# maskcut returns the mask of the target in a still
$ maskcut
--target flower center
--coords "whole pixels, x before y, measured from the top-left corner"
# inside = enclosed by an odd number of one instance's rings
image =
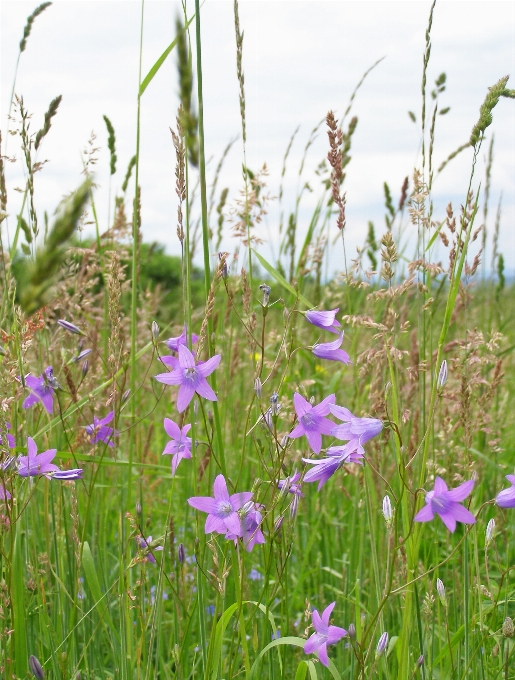
[[[184,375],[184,379],[190,383],[194,383],[196,380],[197,376],[197,372],[195,367],[190,367],[185,370]]]
[[[313,426],[315,423],[315,416],[310,412],[308,412],[300,418],[302,424],[305,428],[309,428]]]
[[[431,505],[432,503],[433,508],[437,513],[441,513],[445,512],[449,509],[450,505],[450,501],[443,496],[434,496],[431,500]]]
[[[218,504],[218,509],[217,507],[218,514],[222,516],[222,517],[226,517],[233,513],[233,509],[231,503],[228,501],[220,501]]]

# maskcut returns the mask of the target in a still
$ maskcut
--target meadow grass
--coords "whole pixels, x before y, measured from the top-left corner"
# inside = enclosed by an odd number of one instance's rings
[[[503,77],[488,90],[468,144],[457,149],[472,151],[471,177],[461,204],[434,216],[432,198],[438,96],[446,82],[441,75],[429,100],[426,79],[431,47],[432,5],[423,60],[421,165],[410,173],[397,199],[385,183],[385,228],[380,234],[371,223],[355,260],[345,250],[345,179],[357,117],[349,119],[355,92],[342,118],[329,111],[307,141],[302,167],[317,129],[328,130],[327,159],[321,171],[320,197],[302,243],[297,237],[302,189],[293,206],[282,206],[279,259],[273,263],[262,255],[259,224],[266,209],[266,174],[248,169],[245,152],[244,36],[235,2],[236,65],[243,138],[243,191],[232,216],[235,251],[211,256],[226,224],[227,190],[215,191],[223,157],[209,185],[206,169],[202,80],[201,6],[196,0],[194,11],[177,20],[177,36],[146,77],[140,70],[135,153],[105,223],[94,208],[95,139],[84,162],[85,181],[64,200],[52,225],[38,215],[34,189],[38,169],[36,152],[58,120],[59,100],[52,101],[40,132],[31,133],[22,98],[13,96],[12,121],[26,167],[26,185],[20,215],[9,214],[3,160],[0,175],[2,268],[1,283],[0,430],[1,434],[0,669],[3,678],[174,679],[287,678],[485,680],[515,678],[513,546],[513,499],[498,493],[510,486],[503,476],[513,473],[515,346],[513,286],[505,284],[502,254],[494,248],[492,277],[485,266],[489,179],[494,158],[490,143],[484,192],[476,163],[498,101],[515,96]],[[170,139],[176,153],[177,233],[182,253],[181,285],[168,305],[169,291],[145,283],[153,250],[141,242],[139,118],[146,88],[168,55],[177,55],[181,101]],[[300,403],[318,404],[330,396],[354,415],[352,436],[324,431],[323,450],[298,432],[312,424],[297,408]],[[219,508],[216,530],[205,533],[206,516],[195,499],[217,494],[222,474],[230,494],[253,492],[252,504]],[[327,652],[305,654],[305,641],[321,629],[315,614],[335,602],[330,624],[346,630]],[[321,488],[309,481],[318,460],[345,440],[354,459],[343,460]],[[441,477],[451,489],[474,480],[459,509],[450,511],[447,496],[426,497]],[[324,273],[329,249],[342,248],[343,272],[329,281]],[[197,246],[202,248],[204,288],[200,307],[192,262]],[[204,370],[217,401],[201,386],[189,401],[179,395]],[[107,117],[110,175],[117,172],[116,131]],[[96,227],[93,241],[73,240],[89,216]],[[28,458],[32,438],[40,451],[56,449],[53,460]],[[181,429],[181,449],[171,447],[168,419]],[[30,15],[19,52],[25,51],[33,22],[49,2]],[[336,310],[337,327],[328,333],[331,322],[308,311]],[[344,330],[343,353],[328,360],[340,328]],[[456,512],[457,528],[451,532],[439,517]],[[419,521],[422,508],[433,508],[433,521]],[[198,180],[201,212],[191,199]],[[319,416],[341,423],[329,409]],[[286,147],[282,178],[295,132]]]

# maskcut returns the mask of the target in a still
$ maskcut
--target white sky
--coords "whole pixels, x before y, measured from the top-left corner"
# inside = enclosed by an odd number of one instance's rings
[[[420,119],[420,84],[429,2],[413,0],[403,2],[299,0],[240,0],[240,22],[245,33],[243,51],[247,114],[247,163],[254,171],[266,161],[270,172],[269,191],[278,194],[283,155],[294,128],[301,125],[288,162],[284,212],[294,209],[298,167],[310,131],[330,109],[341,115],[361,74],[379,58],[387,57],[368,77],[356,98],[353,112],[359,119],[347,172],[347,251],[351,258],[366,236],[367,220],[374,220],[378,237],[384,230],[383,181],[388,181],[396,204],[403,180],[420,160],[420,132],[406,114],[411,109]],[[37,18],[20,62],[16,90],[33,116],[33,131],[40,129],[49,102],[60,93],[64,98],[51,130],[42,145],[39,159],[51,160],[36,178],[36,206],[51,213],[62,196],[80,184],[81,152],[94,129],[101,151],[95,179],[100,186],[96,196],[102,231],[106,228],[109,162],[103,113],[115,126],[118,162],[112,190],[121,186],[129,158],[134,154],[141,3],[133,0],[59,0]],[[441,71],[447,72],[447,86],[439,107],[451,106],[450,114],[438,118],[435,165],[468,139],[488,87],[504,75],[514,74],[508,85],[515,89],[515,3],[511,1],[439,1],[436,6],[432,32],[432,51],[428,74],[428,91]],[[141,174],[144,239],[164,242],[169,252],[178,253],[174,183],[175,158],[168,127],[174,124],[178,101],[174,52],[142,96]],[[240,125],[232,0],[207,0],[201,10],[205,101],[206,153],[211,177],[225,145],[242,130]],[[495,134],[495,152],[488,226],[491,235],[498,198],[504,192],[500,244],[509,271],[515,270],[515,240],[514,231],[515,101],[502,99],[494,112],[494,122],[487,132]],[[38,2],[1,0],[1,123],[4,134],[18,47],[26,20]],[[174,20],[180,3],[167,0],[145,0],[143,71],[144,76],[175,35]],[[472,156],[469,149],[440,175],[434,186],[435,218],[439,220],[449,199],[458,207],[464,200]],[[328,151],[324,129],[311,149],[304,178],[316,190],[303,201],[298,232],[302,238],[320,191],[313,170]],[[13,187],[24,185],[18,138],[9,138],[8,155],[16,154],[16,164],[7,163],[9,212],[14,215],[21,199]],[[240,139],[232,148],[218,185],[230,188],[229,203],[241,187],[242,148]],[[272,207],[261,231],[277,251],[278,206]],[[228,233],[222,247],[233,252],[236,244]],[[483,181],[485,143],[476,178]],[[339,252],[331,259],[331,270],[342,268]],[[262,251],[269,257],[269,244]],[[194,3],[188,0],[189,15]]]

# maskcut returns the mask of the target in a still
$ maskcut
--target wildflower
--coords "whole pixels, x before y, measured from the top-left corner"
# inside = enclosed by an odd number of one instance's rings
[[[119,436],[119,432],[106,425],[114,419],[114,411],[110,411],[102,420],[94,416],[94,420],[93,424],[87,425],[85,428],[86,432],[92,437],[91,442],[94,444],[100,441],[107,444],[108,446],[113,447],[114,446],[113,437]]]
[[[447,607],[446,589],[441,579],[438,578],[436,583],[436,587],[438,595],[442,605],[445,607]]]
[[[217,401],[216,395],[206,381],[206,377],[212,373],[220,363],[221,355],[216,355],[204,362],[195,363],[194,356],[184,344],[178,344],[178,365],[171,372],[159,374],[155,376],[158,381],[168,385],[180,385],[177,403],[178,412],[182,412],[186,409],[193,397],[195,392],[200,396],[212,401]]]
[[[272,641],[276,639],[282,638],[281,637],[281,632],[279,628],[274,632],[272,633],[271,638]]]
[[[273,416],[277,416],[281,409],[281,405],[279,402],[279,398],[278,393],[274,391],[270,398],[271,408],[271,412]]]
[[[179,345],[187,346],[188,339],[187,338],[187,326],[185,325],[182,332],[180,336],[173,338],[169,338],[166,342],[166,344],[170,350],[177,352],[179,351]],[[192,333],[191,340],[192,344],[195,344],[199,338],[196,334]]]
[[[443,360],[440,368],[437,380],[437,388],[442,389],[445,385],[447,381],[448,375],[448,370],[447,361]]]
[[[318,490],[320,490],[330,477],[345,464],[354,463],[360,464],[364,456],[364,450],[358,442],[354,440],[343,446],[330,447],[327,451],[328,457],[319,460],[307,459],[302,459],[305,463],[315,466],[304,475],[304,481],[308,483],[318,481]]]
[[[85,360],[82,365],[81,367],[81,371],[83,378],[87,375],[89,368],[89,364],[88,360]]]
[[[260,284],[259,288],[263,293],[263,297],[262,306],[267,308],[271,291],[271,287],[265,284]]]
[[[281,490],[286,487],[288,493],[298,496],[304,497],[304,495],[301,491],[301,485],[297,483],[301,477],[300,473],[295,471],[293,475],[283,480],[279,480],[277,484],[278,488]]]
[[[352,622],[349,626],[348,633],[349,637],[351,640],[356,638],[356,629],[354,624]]]
[[[12,497],[11,496],[10,492],[7,490],[3,484],[0,484],[0,500],[8,500]]]
[[[330,406],[335,404],[335,395],[331,394],[316,406],[313,406],[298,393],[295,393],[293,400],[299,423],[289,434],[289,438],[297,438],[305,434],[311,447],[316,454],[320,452],[322,445],[322,434],[330,434],[334,426],[333,422],[324,417],[330,412]]]
[[[342,331],[336,340],[327,343],[315,344],[312,349],[312,354],[318,358],[335,361],[339,361],[346,364],[352,363],[348,354],[340,348],[343,341],[343,333]]]
[[[434,517],[435,513],[439,515],[447,528],[453,533],[455,530],[457,521],[467,524],[474,524],[476,520],[474,516],[470,511],[459,503],[464,500],[470,495],[474,486],[474,480],[470,480],[460,485],[454,489],[449,490],[444,480],[437,476],[435,480],[434,490],[429,492],[425,497],[426,505],[423,509],[418,512],[414,519],[415,521],[424,522],[431,521]]]
[[[393,510],[390,498],[387,494],[383,499],[382,507],[382,511],[387,527],[390,527],[393,517]]]
[[[215,478],[213,489],[214,493],[214,497],[193,497],[188,499],[188,503],[193,507],[200,511],[208,513],[205,526],[205,534],[215,532],[222,534],[229,532],[239,537],[243,535],[241,527],[240,517],[236,512],[252,499],[252,492],[241,492],[229,496],[226,481],[223,475],[221,474]]]
[[[263,580],[263,576],[259,571],[254,568],[248,574],[249,579],[254,581]]]
[[[151,326],[151,332],[153,340],[155,341],[158,339],[160,331],[159,326],[155,320],[153,320]]]
[[[417,661],[416,665],[417,669],[421,667],[423,665],[424,661],[424,655],[420,655]]]
[[[66,481],[72,480],[81,479],[83,475],[83,469],[71,469],[67,470],[60,470],[53,472],[50,476],[55,479]]]
[[[214,605],[210,605],[206,607],[206,613],[211,616],[213,616],[215,611],[215,607]]]
[[[376,657],[380,657],[385,651],[387,649],[389,640],[389,636],[388,632],[383,632],[383,633],[379,639],[379,640],[376,647]]]
[[[335,318],[339,308],[327,311],[317,311],[311,310],[304,313],[306,320],[317,327],[331,332],[336,334],[340,333],[337,329],[342,326]]]
[[[74,324],[70,322],[63,319],[58,319],[57,324],[61,326],[63,329],[67,330],[72,333],[75,334],[83,335],[83,331],[78,327]]]
[[[380,420],[372,418],[360,418],[353,415],[347,408],[332,404],[329,411],[337,418],[344,423],[332,428],[331,433],[334,437],[343,440],[358,440],[361,445],[381,432],[383,425]]]
[[[31,671],[35,678],[39,680],[43,680],[45,676],[41,664],[37,658],[33,654],[29,658],[29,667]]]
[[[145,556],[143,560],[155,564],[156,560],[152,553],[155,552],[164,550],[163,546],[152,546],[152,536],[150,535],[146,539],[141,536],[137,539],[140,549],[148,549],[150,550]]]
[[[59,388],[59,384],[53,375],[53,370],[51,366],[48,366],[40,377],[31,376],[30,374],[25,377],[25,383],[32,393],[23,401],[22,407],[26,409],[31,407],[41,401],[46,411],[52,416],[53,410],[53,398],[55,389]]]
[[[327,645],[336,643],[342,638],[348,634],[345,629],[335,626],[329,625],[329,618],[333,610],[336,603],[332,602],[323,612],[321,617],[316,609],[312,611],[312,620],[315,631],[306,642],[304,646],[304,652],[308,655],[317,651],[320,661],[324,666],[328,667],[329,661],[327,651]]]
[[[240,535],[228,531],[225,537],[229,540],[234,540],[235,544],[238,538],[242,536],[246,551],[251,552],[255,544],[264,544],[265,540],[262,532],[260,526],[262,522],[262,515],[260,511],[263,507],[249,500],[241,509],[239,513],[240,519]]]
[[[77,363],[91,354],[92,350],[91,348],[85,348],[87,349],[83,350],[75,357],[72,360],[73,363]]]
[[[15,439],[13,435],[7,432],[6,435],[7,446],[10,448],[15,448],[16,444],[15,443]],[[12,425],[8,422],[5,423],[6,429],[6,430],[10,430]],[[4,444],[3,443],[2,435],[0,433],[0,445]]]
[[[492,517],[492,519],[490,519],[487,525],[485,537],[485,545],[487,548],[493,539],[493,535],[495,530],[495,521]]]
[[[191,424],[187,424],[181,429],[175,422],[168,418],[164,418],[164,429],[172,439],[166,445],[162,455],[172,455],[172,476],[175,475],[176,470],[180,462],[183,458],[187,459],[191,459],[191,448],[192,442],[191,438],[186,436],[187,432],[191,429]]]
[[[57,453],[56,449],[47,450],[38,455],[37,450],[37,446],[34,440],[28,436],[27,441],[28,456],[19,456],[17,462],[18,470],[18,474],[23,477],[42,475],[50,477],[50,473],[58,472],[59,468],[54,464],[51,463]]]
[[[506,475],[506,479],[510,482],[511,486],[510,488],[502,490],[496,497],[495,501],[498,506],[504,508],[515,508],[515,475]]]

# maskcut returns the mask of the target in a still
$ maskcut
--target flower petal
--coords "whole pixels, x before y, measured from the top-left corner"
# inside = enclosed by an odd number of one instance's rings
[[[337,626],[329,626],[328,633],[327,644],[335,644],[349,633],[345,629]]]
[[[293,398],[295,411],[299,419],[308,412],[312,410],[312,406],[306,399],[296,392]]]
[[[325,627],[329,627],[329,622],[330,616],[335,606],[336,602],[334,602],[327,606],[326,608],[322,614],[322,621]]]
[[[247,503],[251,500],[253,495],[252,492],[242,492],[231,495],[229,499],[232,506],[235,511],[236,511],[243,507]]]
[[[209,514],[206,520],[205,527],[205,534],[215,532],[223,534],[227,533],[226,532],[226,527],[224,523],[223,519],[220,518],[213,514]]]
[[[466,508],[462,505],[458,503],[453,503],[450,508],[448,514],[452,514],[453,518],[461,523],[470,524],[475,524],[476,520],[473,514]]]
[[[213,390],[209,385],[205,379],[202,376],[200,381],[197,385],[195,389],[198,395],[202,397],[211,401],[218,401],[216,393]]]
[[[317,610],[313,610],[312,613],[312,620],[313,626],[315,631],[321,634],[325,634],[325,626],[324,625],[321,617]]]
[[[448,491],[446,497],[453,501],[463,501],[469,496],[473,489],[475,482],[474,480],[470,480],[465,482],[457,487]]]
[[[322,446],[322,436],[319,432],[311,430],[307,430],[305,433],[309,443],[313,451],[317,454],[319,454]]]
[[[201,376],[206,377],[212,373],[218,366],[221,360],[221,355],[217,354],[212,357],[205,362],[197,364],[197,371]]]
[[[304,435],[306,431],[303,424],[299,423],[288,435],[289,438],[297,438]]]
[[[311,654],[315,652],[319,647],[322,644],[324,637],[317,633],[313,633],[310,637],[306,642],[304,646],[304,652],[307,654]]]
[[[225,501],[230,502],[226,481],[223,475],[219,474],[215,479],[213,487],[214,493],[214,498],[217,503],[220,501]]]
[[[318,404],[313,408],[313,412],[320,416],[327,416],[330,412],[330,406],[335,404],[335,394],[331,394],[324,399]]]
[[[159,374],[153,377],[158,381],[164,384],[171,385],[178,385],[182,383],[183,377],[183,372],[181,368],[172,370],[174,371]]]
[[[437,497],[438,496],[448,491],[448,489],[447,485],[444,480],[440,477],[436,476],[435,480],[434,489],[434,493]]]
[[[195,389],[191,385],[187,383],[182,383],[180,386],[178,395],[177,404],[177,408],[180,414],[186,409],[190,403],[195,393]],[[179,347],[183,347],[182,345]]]
[[[327,667],[329,666],[329,661],[327,651],[327,644],[325,641],[318,649],[318,653],[319,659],[322,664]]]
[[[191,368],[195,368],[195,360],[193,355],[190,350],[185,346],[187,345],[180,344],[178,348],[179,362],[181,368],[184,369]]]
[[[166,432],[172,439],[180,441],[181,437],[181,430],[177,424],[169,418],[165,418],[163,422],[164,428]]]
[[[240,519],[235,511],[224,518],[223,521],[229,533],[233,534],[237,536],[241,537],[243,533],[242,531]]]
[[[414,517],[414,521],[420,522],[424,522],[431,521],[434,517],[434,513],[431,504],[429,503],[418,512]]]
[[[443,522],[448,529],[453,534],[456,528],[456,520],[452,514],[450,513],[443,513],[445,514],[440,514],[440,516]]]
[[[214,514],[217,508],[217,504],[215,500],[211,497],[190,497],[187,502],[190,506],[196,509],[210,514]]]

